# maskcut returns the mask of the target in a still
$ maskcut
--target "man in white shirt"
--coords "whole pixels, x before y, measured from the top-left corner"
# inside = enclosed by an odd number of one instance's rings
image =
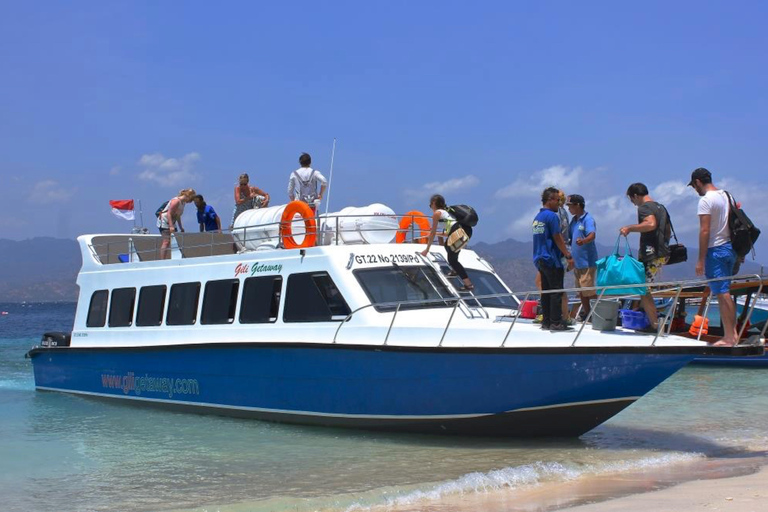
[[[325,177],[318,171],[311,168],[311,159],[310,155],[303,152],[299,159],[300,168],[290,174],[287,193],[290,201],[299,200],[309,204],[314,210],[316,202],[321,200],[326,189],[327,181]],[[318,182],[320,186],[319,194],[317,191]]]
[[[695,269],[697,275],[705,275],[709,279],[731,276],[736,260],[736,255],[731,244],[731,237],[728,221],[730,208],[727,194],[713,186],[711,172],[704,168],[698,168],[692,172],[690,184],[700,196],[697,211],[700,221],[698,261]],[[730,280],[709,282],[711,293],[717,296],[724,331],[723,338],[717,342],[715,346],[733,346],[738,342],[736,328],[736,311],[735,304],[729,292]]]

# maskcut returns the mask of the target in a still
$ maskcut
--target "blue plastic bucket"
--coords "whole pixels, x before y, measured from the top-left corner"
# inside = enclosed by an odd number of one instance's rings
[[[629,329],[640,330],[647,328],[650,324],[649,320],[645,312],[622,309],[619,312],[622,318],[622,326]]]

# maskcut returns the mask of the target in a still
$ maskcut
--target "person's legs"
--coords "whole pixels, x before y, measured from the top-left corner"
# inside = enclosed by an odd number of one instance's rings
[[[170,253],[170,246],[171,242],[170,237],[170,231],[167,229],[162,229],[161,227],[160,232],[162,237],[160,251],[160,260],[166,259],[170,259],[171,254]]]
[[[472,288],[472,284],[464,267],[459,261],[459,254],[460,250],[454,252],[446,243],[445,247],[447,255],[447,260],[450,266],[462,280],[466,288]],[[461,227],[463,227],[466,234],[471,238],[472,232],[471,227],[464,227],[457,223],[453,225],[449,232],[448,236]]]
[[[591,268],[579,269],[574,269],[574,274],[577,286],[581,288],[592,288],[595,286],[596,272],[596,267],[589,267]],[[591,308],[590,300],[596,297],[596,293],[595,290],[586,290],[579,293],[582,306],[581,307],[580,319],[586,319],[590,312]]]
[[[551,306],[550,295],[542,293],[540,302],[542,313],[542,328],[547,329],[551,326]],[[538,264],[539,271],[537,275],[539,281],[540,289],[544,292],[547,290],[551,289],[549,285],[548,276],[549,275],[546,271],[547,267],[540,263]]]
[[[718,341],[716,345],[733,345],[738,342],[736,328],[736,306],[730,294],[730,280],[709,282],[711,293],[717,296],[724,334],[722,339]],[[736,257],[730,243],[708,249],[705,264],[705,274],[708,279],[726,277],[730,276],[736,262]]]
[[[563,324],[562,306],[561,305],[565,294],[561,292],[551,294],[551,320],[552,326],[561,325]],[[564,286],[564,268],[552,268],[552,274],[549,280],[551,287],[550,289],[562,289]]]
[[[654,303],[653,298],[650,293],[646,293],[646,294],[642,296],[640,301],[642,307],[649,319],[650,323],[650,327],[654,329],[658,329],[658,313]]]
[[[568,322],[570,318],[570,314],[568,306],[568,297],[566,293],[561,293],[562,298],[561,301],[561,309],[562,319],[567,322]]]
[[[646,294],[641,297],[640,303],[642,307],[649,319],[651,329],[658,330],[658,313],[649,288],[646,293]],[[644,262],[644,263],[647,284],[654,283],[662,268],[666,262],[666,258],[659,258],[648,262]]]
[[[723,345],[733,345],[737,343],[738,335],[736,328],[736,306],[729,292],[717,295],[719,307],[724,334],[722,339],[718,343],[722,342]]]
[[[553,326],[562,324],[562,313],[561,300],[562,292],[550,293],[542,296],[542,307],[544,310],[544,319],[542,324]],[[542,284],[542,291],[562,289],[563,283],[564,272],[562,268],[550,267],[541,264],[539,268],[541,274]]]

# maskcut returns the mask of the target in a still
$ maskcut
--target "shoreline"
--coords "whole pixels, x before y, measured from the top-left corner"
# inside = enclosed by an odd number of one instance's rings
[[[709,512],[721,510],[732,512],[757,512],[765,509],[764,502],[768,504],[768,455],[759,451],[755,456],[716,458],[677,463],[666,467],[651,467],[601,475],[586,475],[565,481],[456,493],[431,498],[426,494],[407,502],[393,502],[370,505],[341,504],[335,500],[341,496],[296,501],[286,497],[254,501],[179,509],[172,509],[178,512],[231,512],[287,510],[323,512],[589,512]]]
[[[721,510],[718,505],[728,505],[727,510],[734,512],[757,512],[768,497],[768,457],[762,455],[757,457],[717,458],[681,463],[668,467],[624,472],[611,475],[587,476],[568,481],[510,489],[503,489],[446,496],[436,500],[425,500],[407,504],[352,508],[372,512],[518,512],[626,512],[676,512],[682,510],[694,512]]]

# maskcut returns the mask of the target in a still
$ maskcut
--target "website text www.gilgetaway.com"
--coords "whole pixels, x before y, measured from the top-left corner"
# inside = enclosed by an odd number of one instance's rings
[[[147,374],[143,376],[136,376],[133,372],[129,372],[125,375],[101,374],[102,387],[106,389],[120,389],[126,394],[133,393],[139,397],[142,393],[162,393],[171,398],[175,395],[200,395],[200,389],[197,379],[189,379],[165,377],[152,377]]]

